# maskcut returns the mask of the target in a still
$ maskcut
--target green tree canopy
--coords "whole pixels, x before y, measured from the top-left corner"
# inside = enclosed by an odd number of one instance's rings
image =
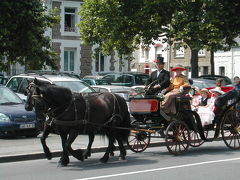
[[[236,44],[233,39],[239,35],[239,28],[240,21],[237,17],[239,16],[239,2],[236,0],[231,1],[217,0],[150,0],[99,0],[86,0],[80,13],[82,19],[79,26],[82,40],[88,44],[99,44],[105,54],[111,54],[113,50],[117,50],[121,54],[128,54],[138,47],[141,41],[147,46],[157,39],[161,36],[165,35],[167,40],[183,42],[189,46],[192,52],[191,62],[192,70],[192,77],[198,77],[198,51],[203,48],[210,50],[216,50],[222,48],[229,48]]]
[[[6,70],[9,64],[12,64],[17,62],[25,66],[29,69],[41,69],[45,64],[55,68],[56,66],[57,55],[51,50],[51,46],[49,37],[45,36],[44,34],[48,27],[52,27],[53,24],[59,22],[59,17],[54,15],[53,13],[47,13],[45,8],[40,0],[23,0],[19,1],[7,0],[1,0],[0,3],[0,56],[7,56],[7,62],[0,61],[0,68]]]

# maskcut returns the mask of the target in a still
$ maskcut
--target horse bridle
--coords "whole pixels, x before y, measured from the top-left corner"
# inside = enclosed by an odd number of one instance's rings
[[[31,82],[26,88],[28,96],[28,98],[32,98],[30,99],[30,103],[35,107],[36,103],[43,103],[44,109],[44,113],[46,113],[48,108],[47,107],[47,103],[45,103],[49,101],[41,94],[34,94],[34,92],[35,92],[37,87],[39,87],[33,82]],[[33,89],[34,87],[34,90]],[[43,100],[40,100],[41,99]]]

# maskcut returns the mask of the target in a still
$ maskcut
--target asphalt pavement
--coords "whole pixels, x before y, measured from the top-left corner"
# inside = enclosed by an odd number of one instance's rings
[[[17,138],[1,138],[0,141],[0,163],[12,162],[30,160],[40,159],[44,159],[45,157],[40,140],[40,135],[36,138],[23,138],[25,137]],[[46,142],[50,149],[53,155],[53,157],[60,157],[62,151],[61,142],[60,136],[51,134],[47,139]],[[108,139],[105,137],[97,135],[95,138],[92,148],[92,153],[100,152],[104,152],[106,149],[108,143]],[[88,142],[88,136],[86,135],[79,135],[72,145],[73,149],[86,149]],[[164,145],[163,139],[161,138],[154,138],[156,139],[152,139],[150,147],[156,146],[160,146]]]

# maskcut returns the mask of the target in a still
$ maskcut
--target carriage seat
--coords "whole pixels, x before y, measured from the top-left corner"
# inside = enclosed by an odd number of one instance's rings
[[[187,94],[179,94],[181,95],[177,96],[175,101],[176,105],[176,110],[177,112],[187,110],[191,110],[191,103],[190,103],[192,99],[191,97],[186,95]]]

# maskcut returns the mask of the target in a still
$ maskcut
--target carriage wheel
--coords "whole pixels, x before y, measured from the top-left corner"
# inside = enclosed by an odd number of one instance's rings
[[[240,149],[240,120],[237,114],[237,113],[236,109],[231,109],[233,110],[228,111],[225,116],[223,120],[221,125],[221,129],[222,137],[226,146],[233,150]]]
[[[201,146],[204,142],[204,140],[202,140],[199,134],[199,133],[196,132],[192,130],[190,130],[190,140],[191,138],[190,143],[189,145],[193,147],[197,147]],[[208,130],[204,131],[204,134],[207,139],[208,135]]]
[[[146,150],[150,143],[151,137],[151,133],[145,131],[135,130],[131,130],[130,135],[128,139],[127,146],[128,144],[129,149],[130,149],[134,152],[142,152]],[[140,129],[140,128],[145,125],[141,122],[134,120],[131,124],[133,128],[135,128]]]
[[[136,130],[131,130],[130,136],[129,136],[127,144],[129,148],[130,149],[134,152],[142,152],[146,150],[150,143],[151,136],[149,132],[147,132]]]
[[[190,134],[188,126],[183,122],[181,121],[174,121],[170,123],[168,127],[167,127],[165,140],[167,148],[170,153],[175,155],[179,155],[184,153],[188,151],[190,139]]]

